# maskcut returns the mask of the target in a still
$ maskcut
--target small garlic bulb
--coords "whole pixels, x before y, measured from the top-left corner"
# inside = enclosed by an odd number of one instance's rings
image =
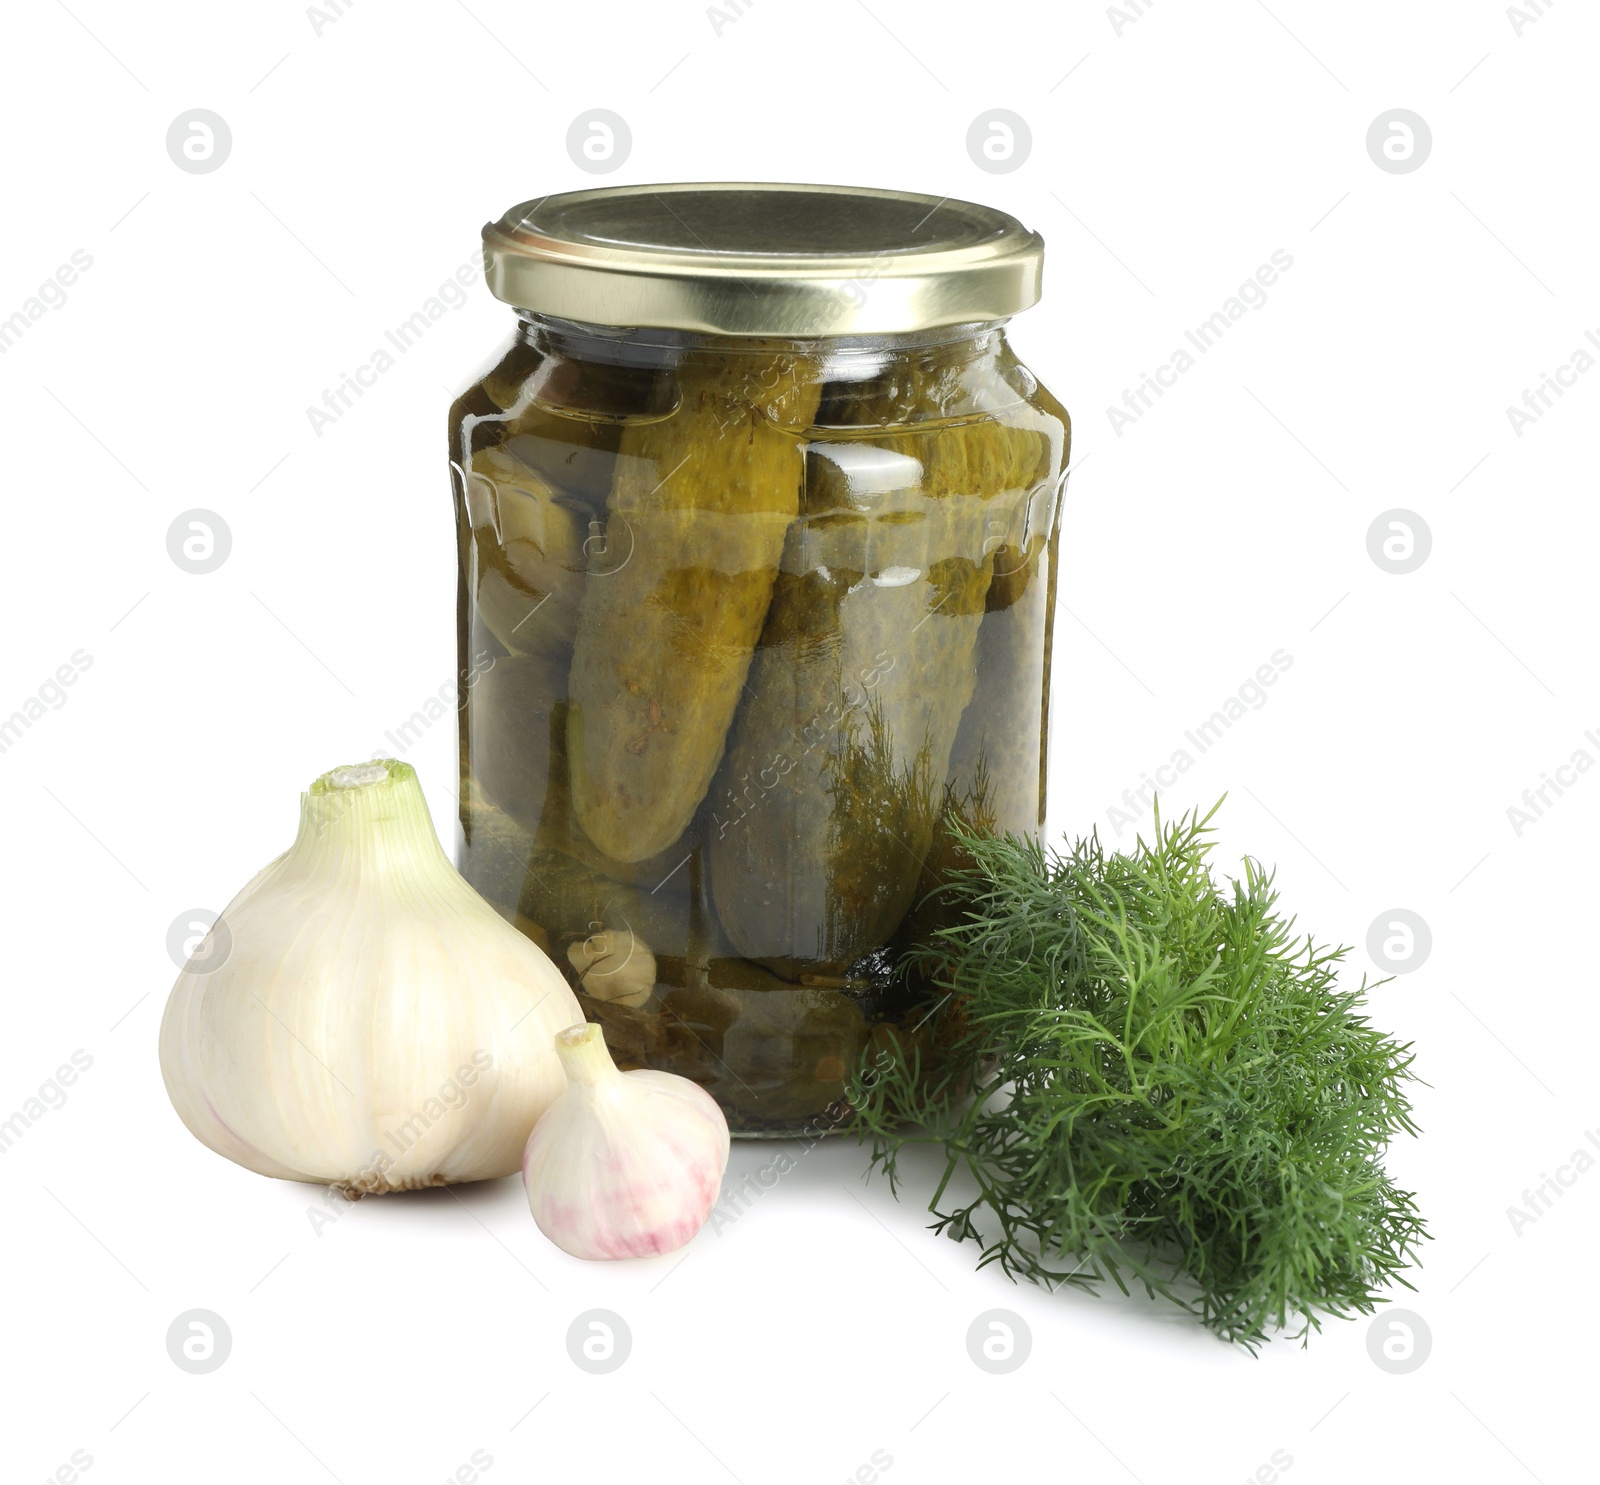
[[[657,967],[655,956],[643,939],[628,930],[605,929],[569,946],[568,957],[578,975],[583,991],[595,999],[635,1008],[643,1006],[649,999],[656,981]]]
[[[567,1077],[567,1088],[539,1120],[527,1142],[522,1171],[530,1208],[540,1230],[563,1250],[582,1259],[610,1259],[667,1253],[687,1243],[706,1221],[715,1202],[730,1151],[729,1130],[720,1108],[706,1091],[686,1078],[654,1070],[618,1071],[596,1023],[574,1025],[556,1035],[555,1044]]]
[[[349,1196],[505,1176],[516,1171],[529,1131],[565,1085],[550,1038],[582,1012],[557,967],[462,879],[441,849],[413,768],[393,760],[334,769],[302,795],[298,838],[236,896],[177,980],[159,1035],[162,1073],[173,1105],[191,1132],[211,1149],[258,1174],[331,1185]]]

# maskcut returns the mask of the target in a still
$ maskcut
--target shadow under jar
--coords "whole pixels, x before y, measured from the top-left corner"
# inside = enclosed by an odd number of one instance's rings
[[[566,972],[620,1065],[674,1071],[708,1088],[739,1135],[829,1131],[847,1117],[851,1086],[876,1055],[900,1056],[917,1037],[924,989],[896,968],[900,952],[938,927],[937,883],[954,861],[948,812],[989,830],[1036,833],[1043,827],[1051,638],[1069,418],[1009,349],[1004,321],[1037,300],[1043,243],[1009,215],[967,203],[861,188],[737,184],[625,187],[542,198],[484,228],[488,285],[519,317],[510,345],[451,408],[449,433],[460,563],[461,868],[466,878]]]

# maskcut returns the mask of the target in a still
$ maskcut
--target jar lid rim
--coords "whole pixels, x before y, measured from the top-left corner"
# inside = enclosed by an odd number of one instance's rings
[[[951,198],[865,187],[753,182],[687,182],[599,188],[547,196],[517,205],[483,229],[486,281],[495,296],[522,309],[593,324],[672,328],[729,335],[794,337],[892,333],[1007,317],[1036,303],[1039,296],[1044,241],[1014,217],[993,208]]]

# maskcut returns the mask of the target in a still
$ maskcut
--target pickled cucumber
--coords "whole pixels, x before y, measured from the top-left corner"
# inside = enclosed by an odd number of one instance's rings
[[[479,619],[508,654],[555,656],[572,646],[587,561],[584,549],[594,511],[582,501],[547,481],[512,452],[524,438],[474,452],[466,482],[466,498],[477,556],[476,608]]]
[[[712,791],[709,841],[713,898],[724,929],[741,952],[783,975],[838,973],[887,939],[910,908],[936,821],[953,744],[975,681],[973,657],[993,568],[997,514],[1048,467],[1049,441],[1038,429],[987,418],[873,436],[871,442],[812,443],[803,515],[789,534],[778,584],[726,760]],[[971,394],[969,382],[938,365],[922,380],[886,392],[887,407],[855,399],[864,421],[900,425],[939,416]]]
[[[649,858],[639,863],[619,863],[603,855],[587,839],[572,818],[566,759],[565,667],[532,657],[501,657],[475,678],[466,693],[468,768],[473,804],[463,812],[478,840],[469,840],[467,879],[504,912],[516,912],[540,925],[559,953],[572,941],[605,930],[636,933],[665,956],[684,956],[692,916],[688,893],[692,873],[682,856]]]
[[[559,710],[566,691],[565,657],[526,656],[496,657],[467,686],[462,705],[465,712],[465,760],[468,771],[484,794],[531,836],[538,829],[546,797],[552,761],[562,742],[551,733],[565,721]]]
[[[463,871],[503,913],[539,928],[560,947],[569,937],[646,921],[665,945],[682,938],[683,892],[658,892],[642,907],[635,890],[635,872],[649,872],[657,863],[623,864],[602,856],[572,822],[565,753],[566,699],[589,546],[599,540],[624,425],[669,410],[676,388],[658,365],[575,361],[519,339],[496,366],[453,410],[462,564],[463,651],[474,659],[461,699]]]
[[[463,403],[477,407],[493,398],[492,408],[466,420],[458,473],[462,483],[462,508],[472,545],[472,600],[476,619],[508,654],[553,656],[573,642],[590,548],[600,539],[605,503],[613,483],[624,423],[659,415],[673,391],[659,367],[571,362],[543,348],[519,342]]]
[[[820,389],[813,365],[790,353],[758,347],[694,351],[677,368],[678,405],[670,417],[624,427],[602,541],[591,545],[571,672],[568,746],[575,814],[594,846],[619,861],[638,861],[670,848],[690,823],[717,768],[769,604],[787,529],[797,514],[804,475],[802,431],[814,415]]]
[[[987,829],[1019,834],[1040,832],[1044,824],[1049,689],[1060,512],[1071,445],[1070,417],[1006,348],[996,359],[996,376],[1026,395],[1027,407],[1015,413],[1049,440],[1050,456],[1038,482],[1012,502],[1005,531],[997,531],[994,572],[979,633],[977,660],[978,681],[952,751],[947,784],[957,805],[980,806]]]
[[[1057,473],[1016,498],[994,554],[994,571],[977,642],[977,681],[952,749],[942,805],[915,894],[915,903],[896,936],[896,950],[929,944],[960,909],[938,891],[953,872],[973,865],[950,829],[952,816],[977,833],[1039,834],[1044,824],[1049,708],[1049,683],[1063,479]],[[1034,404],[1044,415],[1038,425],[1051,442],[1052,452],[1046,474],[1063,469],[1069,455],[1070,425],[1064,410],[1037,387]]]
[[[468,779],[463,801],[462,875],[509,920],[523,919],[543,930],[549,948],[561,956],[572,942],[603,930],[632,931],[652,945],[662,962],[681,960],[689,911],[687,882],[682,871],[654,886],[619,881],[540,838],[495,804],[475,781]]]
[[[987,828],[1004,833],[1037,833],[1043,826],[1044,721],[1046,712],[1045,654],[1049,644],[1048,557],[1056,489],[1047,483],[1017,503],[1020,520],[994,555],[994,571],[976,644],[976,684],[953,746],[946,780],[956,800],[974,802],[981,773]]]

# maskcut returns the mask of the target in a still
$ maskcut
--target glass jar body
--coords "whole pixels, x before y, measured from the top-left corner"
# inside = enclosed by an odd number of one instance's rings
[[[857,339],[763,340],[577,326],[523,314],[511,345],[451,409],[449,434],[458,531],[462,873],[566,972],[620,1065],[674,1071],[708,1087],[738,1134],[785,1134],[838,1127],[874,1056],[901,1056],[914,1036],[922,987],[896,965],[937,926],[940,902],[928,894],[956,859],[948,812],[986,829],[1036,834],[1042,826],[1059,507],[1070,440],[1067,415],[1014,356],[999,324]]]

